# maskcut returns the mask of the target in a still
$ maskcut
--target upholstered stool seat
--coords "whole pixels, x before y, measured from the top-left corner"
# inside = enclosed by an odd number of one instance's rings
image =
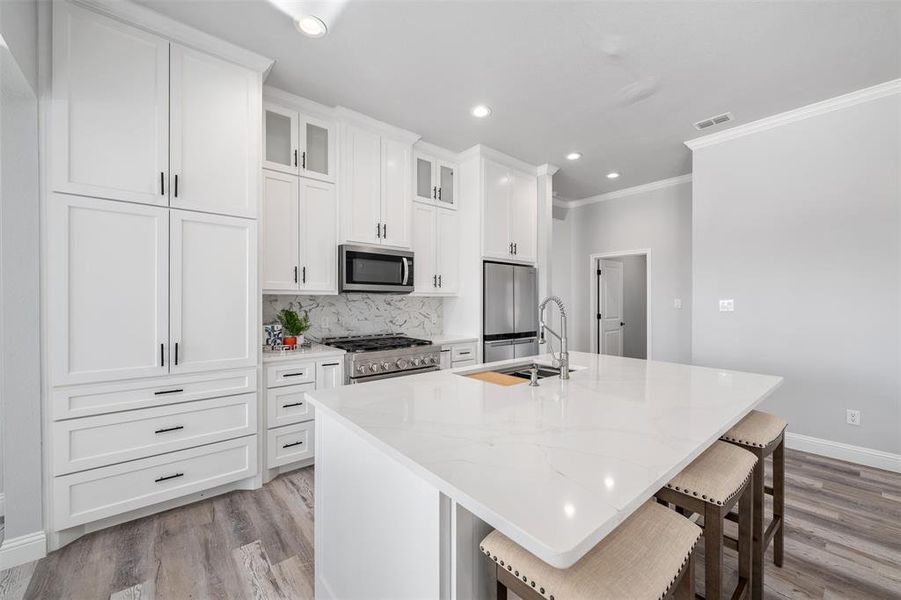
[[[688,598],[693,597],[690,568],[692,552],[701,534],[698,526],[659,505],[650,502],[643,505],[569,569],[560,569],[550,566],[521,547],[498,531],[493,531],[481,542],[480,549],[496,563],[499,599],[504,599],[508,588],[526,600],[541,598],[549,600],[620,600],[624,598],[657,600],[665,597],[678,587],[682,591],[679,595]]]
[[[683,513],[697,513],[704,516],[705,597],[709,600],[719,600],[722,595],[723,573],[723,530],[725,520],[734,506],[738,503],[739,523],[739,537],[736,545],[739,552],[739,581],[730,598],[741,598],[750,592],[751,582],[752,536],[751,526],[753,514],[751,480],[758,460],[753,454],[739,447],[718,440],[671,480],[657,495],[659,501],[673,504]]]
[[[780,437],[787,427],[787,422],[773,415],[760,411],[752,410],[745,418],[723,435],[721,439],[738,445],[760,448],[765,448]]]
[[[752,597],[756,600],[763,598],[764,576],[764,556],[767,548],[772,541],[774,546],[773,559],[775,565],[781,568],[783,561],[784,543],[784,439],[787,423],[778,417],[761,411],[754,410],[722,436],[723,440],[749,451],[756,456],[758,463],[752,482],[753,496],[753,535],[754,539],[753,558],[753,576]],[[764,526],[764,501],[766,493],[773,496],[773,517],[768,524]],[[765,486],[765,458],[772,456],[773,486]],[[735,539],[727,538],[730,543],[734,543]]]

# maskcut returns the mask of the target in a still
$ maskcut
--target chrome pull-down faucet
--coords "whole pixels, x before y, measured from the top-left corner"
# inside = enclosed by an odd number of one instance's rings
[[[561,379],[569,379],[569,363],[567,333],[567,320],[565,307],[561,299],[557,296],[549,296],[541,302],[538,308],[539,312],[539,344],[547,343],[545,332],[549,333],[560,341],[561,346],[559,358],[555,355],[553,349],[550,349],[553,360],[554,367],[559,368]],[[558,307],[561,318],[561,333],[559,334],[545,324],[544,313],[546,306],[549,302],[554,302]]]

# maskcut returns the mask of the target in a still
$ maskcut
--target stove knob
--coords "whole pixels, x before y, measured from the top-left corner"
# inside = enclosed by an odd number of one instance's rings
[[[428,364],[433,365],[434,365],[438,363],[438,359],[435,357],[434,356],[430,356],[427,360]]]
[[[362,374],[366,372],[366,370],[367,370],[365,365],[360,365],[357,367],[357,371]]]
[[[376,373],[379,371],[380,367],[381,366],[377,363],[372,363],[369,368],[371,372]]]
[[[383,370],[387,371],[390,370],[393,365],[391,363],[387,362],[383,362],[381,366]]]
[[[398,369],[403,369],[407,368],[408,364],[408,362],[404,359],[399,359],[396,361],[396,365]]]
[[[412,364],[416,367],[418,367],[422,365],[422,359],[418,357],[412,360]]]

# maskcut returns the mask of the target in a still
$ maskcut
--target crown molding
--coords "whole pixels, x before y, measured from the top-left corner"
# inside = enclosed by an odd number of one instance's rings
[[[901,79],[896,79],[873,86],[774,115],[719,132],[689,140],[683,143],[691,150],[695,150],[777,127],[859,104],[901,93]]]
[[[266,85],[263,85],[263,100],[273,102],[279,104],[284,104],[301,112],[324,118],[332,118],[334,115],[334,107],[330,107],[280,89]]]
[[[126,0],[70,0],[72,4],[80,6],[102,15],[124,22],[173,41],[198,50],[204,51],[261,73],[264,80],[273,65],[273,60],[179,22],[153,10]]]
[[[354,124],[369,130],[377,132],[382,135],[413,145],[420,139],[420,135],[384,122],[364,114],[342,106],[338,106],[333,109],[335,117],[348,123]]]
[[[482,144],[478,144],[463,151],[458,155],[461,162],[469,159],[473,157],[486,158],[515,170],[538,176],[540,167],[532,165]]]
[[[420,139],[414,146],[414,151],[429,155],[441,160],[452,162],[456,162],[459,161],[459,154],[444,148]]]
[[[648,183],[577,200],[568,201],[566,206],[574,208],[608,200],[626,197],[691,182],[692,180],[692,173],[687,174]]]
[[[535,173],[539,176],[545,175],[552,176],[559,171],[560,167],[549,163],[545,163],[545,164],[538,166]]]

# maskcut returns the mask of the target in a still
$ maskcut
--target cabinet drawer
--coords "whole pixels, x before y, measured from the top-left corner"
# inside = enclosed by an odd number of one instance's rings
[[[459,368],[473,366],[477,365],[475,359],[468,360],[459,361],[451,363],[453,368]]]
[[[54,528],[62,529],[105,518],[253,476],[257,473],[257,437],[253,435],[245,437],[140,460],[100,468],[55,478],[53,484]]]
[[[314,421],[310,421],[266,431],[267,432],[267,468],[273,468],[310,458],[314,456]]]
[[[54,474],[59,475],[145,457],[255,433],[257,424],[256,394],[244,394],[161,407],[53,422]]]
[[[315,362],[305,362],[301,363],[290,363],[270,366],[266,368],[267,388],[300,384],[302,383],[315,382]]]
[[[52,389],[52,417],[56,420],[115,412],[217,397],[255,392],[257,385],[256,368],[229,372],[217,372],[111,383],[64,387]]]
[[[459,361],[462,361],[475,359],[476,355],[476,349],[475,344],[463,344],[459,345],[452,346],[452,353],[451,360],[455,363]]]
[[[271,428],[310,420],[314,418],[314,407],[307,402],[306,393],[315,389],[315,383],[308,383],[300,385],[290,386],[271,389],[266,391],[267,399],[267,426]]]

